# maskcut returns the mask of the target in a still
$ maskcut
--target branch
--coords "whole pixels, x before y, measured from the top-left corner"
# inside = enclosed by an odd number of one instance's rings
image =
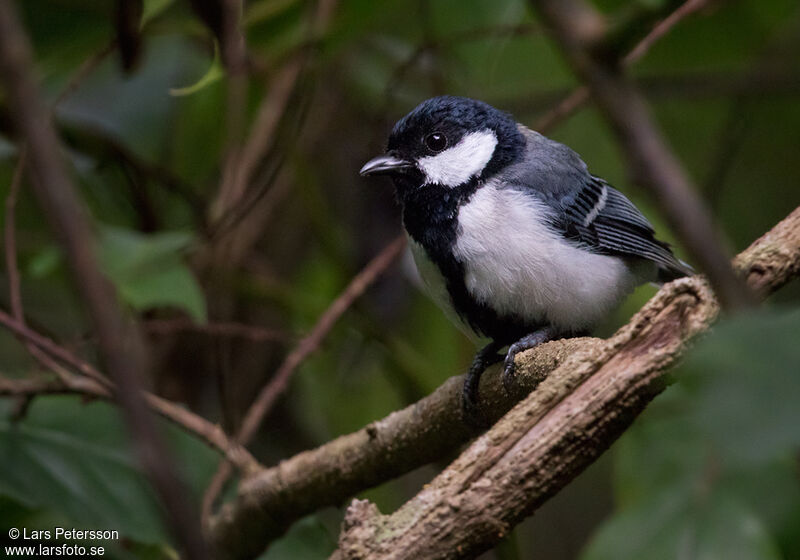
[[[74,188],[61,153],[60,146],[33,74],[34,63],[29,41],[20,23],[11,0],[0,0],[0,71],[16,125],[28,148],[28,166],[37,198],[64,248],[78,289],[86,304],[98,336],[100,353],[119,389],[116,395],[120,402],[142,464],[167,511],[167,520],[180,546],[189,558],[207,558],[205,547],[200,537],[199,528],[169,461],[169,456],[159,437],[139,390],[139,378],[146,370],[138,335],[128,324],[117,301],[112,287],[99,271],[93,252],[94,240],[88,218]]]
[[[381,515],[374,505],[365,500],[354,500],[346,514],[335,559],[430,558],[472,558],[496,545],[520,522],[573,479],[615,441],[643,409],[667,384],[666,373],[696,336],[706,331],[717,317],[720,309],[705,279],[698,276],[669,283],[615,335],[598,345],[572,354],[533,391],[418,494],[392,515]],[[735,259],[736,269],[746,277],[749,286],[764,296],[800,274],[800,207]],[[522,357],[524,361],[547,351],[544,346]]]
[[[451,454],[477,434],[462,420],[460,402],[463,376],[452,377],[430,395],[410,406],[351,434],[340,437],[316,449],[304,452],[244,480],[240,485],[237,498],[224,506],[207,525],[210,541],[222,558],[247,558],[255,556],[270,542],[279,536],[296,520],[322,507],[338,505],[349,496]],[[749,285],[764,296],[800,274],[800,207],[735,259],[736,268],[745,274]],[[555,377],[563,380],[558,394],[553,388],[555,381],[540,385],[534,393],[552,405],[579,382],[564,363],[573,363],[574,355],[579,354],[600,363],[609,342],[591,338],[577,338],[551,342],[521,355],[517,364],[520,386],[528,392],[557,367],[559,372]],[[500,418],[516,403],[502,388],[498,368],[492,368],[481,378],[481,395],[485,395],[484,413],[492,422]],[[652,312],[643,310],[633,321],[649,319]],[[622,328],[632,333],[636,330],[630,326]],[[693,278],[689,285],[701,281]]]
[[[460,402],[464,376],[454,376],[420,401],[350,434],[342,436],[315,449],[306,451],[246,479],[241,483],[236,500],[224,506],[207,527],[213,543],[220,555],[227,558],[253,558],[272,540],[278,537],[296,520],[322,507],[337,506],[354,494],[449,455],[481,432],[463,420]],[[599,345],[602,340],[589,338],[575,338],[550,342],[523,364],[518,365],[516,378],[522,391],[530,391],[572,353]],[[496,421],[517,402],[503,388],[497,368],[492,368],[482,377],[480,392],[487,420]]]
[[[734,275],[724,251],[718,230],[681,165],[669,149],[652,121],[645,103],[638,92],[621,74],[617,60],[608,58],[604,21],[601,15],[581,0],[532,0],[545,24],[562,49],[566,58],[586,84],[612,128],[626,157],[634,181],[647,187],[658,201],[667,219],[681,241],[706,274],[724,307],[734,310],[750,306],[754,299],[742,282]]]

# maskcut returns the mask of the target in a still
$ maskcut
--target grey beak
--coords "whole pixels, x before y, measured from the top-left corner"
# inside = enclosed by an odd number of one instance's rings
[[[412,162],[388,154],[373,158],[366,163],[360,170],[360,175],[365,176],[396,173],[401,172],[414,166]]]

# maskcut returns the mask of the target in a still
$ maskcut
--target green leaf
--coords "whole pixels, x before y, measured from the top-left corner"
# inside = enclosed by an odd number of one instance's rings
[[[581,560],[671,560],[678,558],[697,560],[777,560],[782,557],[777,547],[756,515],[734,497],[720,491],[709,494],[701,487],[692,492],[685,488],[680,491],[670,487],[653,498],[615,516],[601,527],[581,556]]]
[[[336,541],[317,517],[312,515],[301,520],[293,525],[284,537],[270,545],[269,549],[261,556],[259,560],[323,560],[329,558],[336,548]]]
[[[157,307],[170,306],[184,310],[197,321],[204,321],[206,317],[206,307],[203,293],[196,279],[183,260],[183,252],[192,243],[192,235],[181,232],[171,232],[152,234],[143,234],[123,229],[106,227],[100,233],[100,257],[103,268],[117,288],[123,300],[137,310],[144,310]]]
[[[0,465],[0,492],[29,507],[48,508],[60,511],[78,526],[117,530],[133,539],[146,542],[160,542],[166,538],[161,524],[159,509],[152,492],[130,460],[124,456],[61,431],[33,427],[25,424],[12,425],[7,421],[0,421],[0,454],[4,458]]]
[[[616,446],[614,477],[615,495],[619,506],[623,508],[631,507],[648,500],[665,488],[688,488],[695,484],[707,467],[709,453],[707,441],[700,437],[691,421],[680,410],[687,396],[680,386],[672,386],[658,399],[658,405],[648,409],[620,440]]]
[[[143,28],[148,22],[159,15],[174,3],[174,0],[144,0],[143,9],[140,26]]]
[[[170,88],[169,94],[177,97],[190,95],[200,91],[210,85],[218,81],[224,76],[224,72],[221,61],[218,44],[214,42],[214,55],[211,64],[206,72],[198,81],[191,85],[179,88]]]
[[[30,258],[26,267],[26,271],[34,278],[43,278],[53,273],[62,263],[63,259],[61,251],[54,245],[47,245]]]
[[[168,557],[163,551],[167,539],[160,508],[132,453],[130,439],[117,407],[105,402],[84,403],[72,396],[53,396],[36,399],[24,420],[16,424],[0,420],[0,494],[27,508],[36,510],[39,524],[32,518],[30,528],[49,528],[54,520],[81,528],[115,529],[122,535],[139,542],[156,545],[160,553],[141,557],[156,558]],[[179,476],[191,492],[186,498],[198,505],[200,495],[214,472],[218,456],[202,442],[168,423],[160,421],[158,425],[175,461]],[[0,401],[0,417],[7,417],[10,406],[9,401]]]
[[[691,393],[691,420],[695,428],[712,442],[721,459],[733,465],[746,466],[768,463],[779,456],[792,453],[800,444],[800,342],[800,309],[789,311],[772,311],[740,316],[719,325],[690,355],[678,375]]]

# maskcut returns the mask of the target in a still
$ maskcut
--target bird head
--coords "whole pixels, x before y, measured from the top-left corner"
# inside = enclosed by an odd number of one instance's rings
[[[513,117],[483,102],[463,97],[442,96],[426,100],[399,121],[392,130],[385,154],[368,161],[360,170],[361,176],[390,175],[399,191],[431,185],[448,188],[455,188],[487,178],[518,158],[524,146],[524,138]]]

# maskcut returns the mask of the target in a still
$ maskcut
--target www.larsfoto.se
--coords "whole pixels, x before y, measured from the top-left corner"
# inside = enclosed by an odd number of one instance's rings
[[[5,546],[5,553],[8,558],[14,556],[18,557],[33,556],[37,557],[58,556],[77,557],[96,556],[102,556],[106,553],[104,547],[96,546],[87,547],[75,544],[68,544],[64,543],[59,545],[47,545],[43,544],[22,546]]]

